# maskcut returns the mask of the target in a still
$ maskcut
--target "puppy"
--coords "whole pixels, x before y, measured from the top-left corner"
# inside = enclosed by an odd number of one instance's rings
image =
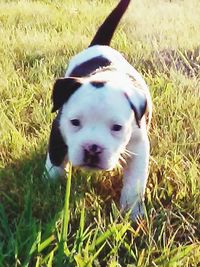
[[[121,54],[109,46],[111,40],[115,30],[121,18],[129,5],[130,0],[121,0],[114,10],[113,10],[98,30],[89,47],[72,58],[70,62],[64,78],[60,78],[55,82],[52,95],[53,107],[52,112],[58,111],[57,115],[52,124],[46,163],[46,169],[49,177],[54,178],[63,174],[69,160],[72,165],[96,170],[111,170],[121,163],[124,172],[123,185],[120,202],[122,209],[131,209],[131,214],[133,219],[140,214],[142,214],[142,205],[148,173],[149,153],[149,143],[147,131],[151,118],[152,105],[148,87],[140,75],[125,59]]]

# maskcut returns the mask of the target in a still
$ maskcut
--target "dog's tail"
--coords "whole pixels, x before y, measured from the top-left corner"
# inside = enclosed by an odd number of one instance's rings
[[[116,7],[105,20],[98,30],[92,41],[89,46],[90,47],[96,45],[109,45],[116,28],[117,28],[119,22],[126,10],[131,0],[121,0],[117,6]]]

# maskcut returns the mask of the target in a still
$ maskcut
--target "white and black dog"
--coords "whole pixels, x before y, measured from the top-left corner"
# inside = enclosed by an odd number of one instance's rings
[[[67,166],[67,162],[70,161],[72,165],[97,170],[110,170],[120,163],[125,155],[126,157],[126,163],[123,167],[124,176],[120,202],[122,209],[129,208],[132,210],[132,219],[142,213],[142,203],[148,174],[149,152],[149,143],[147,132],[151,117],[152,106],[148,87],[140,75],[124,58],[121,54],[109,46],[111,40],[115,30],[121,18],[129,5],[130,0],[121,0],[117,6],[106,19],[97,32],[89,47],[72,58],[70,62],[64,78],[61,78],[55,81],[52,94],[53,106],[52,112],[59,111],[53,122],[50,137],[48,152],[46,163],[46,169],[50,178],[54,178],[63,174]]]

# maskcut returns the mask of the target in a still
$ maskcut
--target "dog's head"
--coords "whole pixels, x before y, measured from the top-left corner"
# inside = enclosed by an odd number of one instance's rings
[[[107,170],[114,168],[118,162],[122,153],[124,153],[127,145],[134,133],[134,129],[140,128],[140,122],[146,110],[146,98],[144,92],[134,87],[134,84],[128,76],[113,72],[108,72],[108,74],[98,75],[94,75],[90,78],[76,78],[70,77],[56,80],[52,94],[53,104],[53,111],[60,109],[60,130],[64,140],[68,147],[68,158],[74,166],[81,166],[89,168]]]

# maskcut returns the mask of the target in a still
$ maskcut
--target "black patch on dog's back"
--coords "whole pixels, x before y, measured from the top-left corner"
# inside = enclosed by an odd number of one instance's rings
[[[74,68],[69,75],[69,76],[74,77],[83,77],[88,76],[97,70],[97,69],[106,67],[110,65],[111,65],[111,61],[106,58],[102,56],[98,56],[82,63]]]
[[[50,160],[52,164],[56,166],[60,166],[63,162],[67,154],[68,150],[68,148],[64,141],[59,128],[59,125],[60,111],[58,115],[54,120],[52,124],[52,127],[50,135],[49,144],[49,148],[48,146]]]

